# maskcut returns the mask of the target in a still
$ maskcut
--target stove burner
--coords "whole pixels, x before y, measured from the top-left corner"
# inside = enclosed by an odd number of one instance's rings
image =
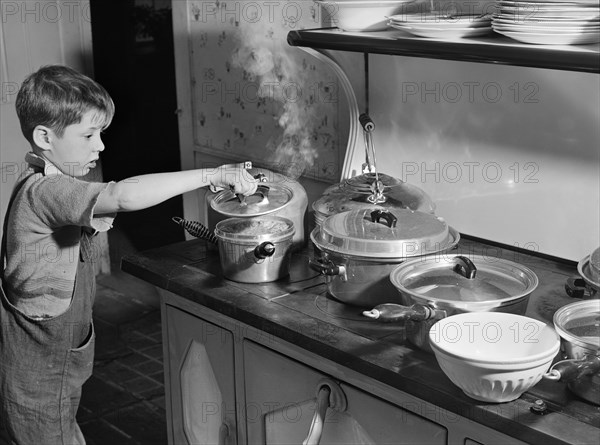
[[[320,311],[329,316],[340,319],[363,321],[365,321],[365,317],[362,315],[362,311],[366,308],[345,304],[337,300],[328,292],[324,291],[315,298],[315,305]]]

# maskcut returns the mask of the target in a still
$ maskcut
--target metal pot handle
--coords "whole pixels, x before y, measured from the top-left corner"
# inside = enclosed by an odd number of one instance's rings
[[[446,312],[442,310],[437,309],[424,305],[418,304],[414,304],[411,306],[404,306],[392,303],[387,303],[378,305],[369,311],[363,311],[363,315],[369,318],[383,321],[384,322],[393,322],[405,320],[418,321],[422,321],[434,319],[441,319],[446,317]]]
[[[460,256],[455,256],[453,260],[455,264],[453,268],[453,271],[468,279],[473,279],[476,277],[477,269],[475,265],[469,258],[465,256],[459,255]]]
[[[257,246],[254,250],[254,256],[258,259],[264,259],[268,257],[270,257],[274,255],[276,249],[274,244],[273,243],[269,241],[265,241]]]
[[[543,376],[545,379],[554,381],[569,382],[574,381],[586,375],[594,374],[600,371],[600,357],[588,355],[581,359],[569,359],[560,361],[554,364]]]
[[[342,266],[338,266],[330,260],[326,261],[325,263],[321,260],[315,260],[309,257],[309,267],[313,270],[318,272],[322,275],[329,276],[339,276],[342,281],[347,281],[346,267]]]
[[[573,298],[584,299],[591,298],[594,294],[590,290],[585,281],[582,277],[576,275],[568,278],[565,284],[565,290],[568,296]]]
[[[371,221],[379,223],[382,218],[387,222],[387,226],[391,228],[396,227],[397,219],[395,215],[390,212],[385,210],[378,209],[371,212]]]

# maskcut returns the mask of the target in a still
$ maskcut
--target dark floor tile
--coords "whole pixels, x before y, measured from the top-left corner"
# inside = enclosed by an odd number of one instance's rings
[[[155,310],[150,306],[144,305],[137,302],[133,299],[111,289],[103,287],[99,287],[93,309],[95,318],[118,325],[138,320],[142,316]]]
[[[144,349],[158,345],[159,343],[155,340],[148,336],[141,334],[137,331],[130,331],[122,334],[123,339],[126,345],[130,348],[136,350]]]
[[[158,344],[148,348],[144,348],[144,349],[137,351],[141,354],[157,360],[162,361],[163,355],[163,349],[162,344]]]
[[[154,360],[149,361],[145,362],[132,366],[134,370],[144,375],[150,375],[162,371],[163,367],[162,363]]]
[[[145,445],[163,445],[167,444],[167,433],[165,425],[165,418],[164,413],[160,409],[148,402],[139,402],[139,403],[126,407],[121,408],[104,416],[104,419],[120,430],[133,437],[141,443]]]
[[[95,376],[93,376],[84,384],[81,402],[81,406],[90,411],[96,416],[100,416],[107,412],[117,409],[120,407],[129,405],[138,401],[133,395],[110,383]]]
[[[160,392],[164,393],[164,387],[157,382],[149,378],[141,376],[127,382],[126,390],[136,394],[149,394],[151,390],[156,397],[159,393],[155,391],[157,390]]]
[[[119,359],[119,363],[127,366],[131,368],[135,368],[141,364],[147,363],[151,361],[149,358],[134,351],[132,351],[131,354]]]
[[[135,378],[139,377],[140,374],[127,367],[126,367],[115,361],[102,366],[96,366],[94,373],[97,377],[103,380],[109,380],[120,386],[124,387],[127,382]]]
[[[121,328],[125,331],[136,331],[140,333],[149,336],[161,332],[161,318],[159,309],[154,311],[146,312],[140,315],[134,320],[129,321],[126,325]]]
[[[158,382],[164,385],[164,371],[157,372],[159,373],[149,375],[149,377]]]
[[[163,410],[166,414],[166,400],[164,395],[157,397],[150,400],[150,404],[151,403],[156,406]]]
[[[80,423],[80,427],[88,445],[138,445],[139,443],[130,436],[115,428],[107,422],[102,419],[95,419],[88,422]]]

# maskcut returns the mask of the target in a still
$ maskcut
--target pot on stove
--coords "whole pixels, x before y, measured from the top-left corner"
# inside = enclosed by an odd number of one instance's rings
[[[554,315],[553,320],[555,328],[561,338],[561,348],[562,360],[554,364],[543,377],[550,380],[566,382],[570,390],[580,397],[596,405],[600,405],[600,300],[594,299],[569,304],[557,310]]]
[[[538,278],[529,268],[505,259],[476,255],[468,256],[445,254],[440,254],[413,259],[398,266],[390,273],[390,279],[400,296],[401,304],[388,303],[376,306],[372,310],[363,312],[366,317],[387,322],[403,322],[408,340],[417,347],[431,352],[429,341],[429,330],[438,320],[457,314],[471,312],[501,312],[524,315],[526,311],[530,295],[538,285]]]
[[[214,233],[218,240],[218,246],[221,265],[224,276],[233,281],[245,283],[264,283],[278,280],[289,274],[290,259],[293,236],[295,232],[293,222],[286,218],[269,215],[252,218],[228,218],[217,223]]]
[[[429,196],[424,191],[397,178],[381,173],[377,174],[370,172],[350,178],[327,188],[321,197],[312,204],[315,222],[318,227],[328,216],[350,210],[373,207],[373,205],[389,210],[398,209],[406,209],[428,213],[435,214],[435,205]],[[380,190],[374,189],[378,181]]]
[[[565,285],[565,288],[569,296],[576,298],[596,298],[596,295],[600,289],[600,247],[597,248],[589,255],[580,260],[577,266],[579,276],[570,277]]]
[[[293,222],[295,230],[292,241],[292,251],[299,250],[306,246],[306,213],[308,202],[306,191],[299,182],[283,175],[266,169],[253,167],[248,169],[249,173],[261,182],[253,196],[239,197],[229,190],[222,190],[215,194],[208,193],[206,197],[207,203],[207,217],[209,230],[214,230],[218,222],[228,218],[252,218],[266,215],[287,218]]]
[[[373,207],[343,212],[327,217],[320,227],[316,227],[311,233],[311,239],[315,246],[315,257],[309,260],[310,267],[326,276],[328,291],[333,297],[344,303],[363,307],[393,301],[397,294],[389,278],[390,272],[399,264],[408,259],[448,250],[458,243],[460,236],[458,232],[447,225],[443,219],[429,213],[417,212],[406,209],[389,209]]]
[[[429,196],[424,191],[397,178],[378,172],[376,165],[375,152],[372,136],[375,126],[368,114],[360,114],[359,119],[360,123],[364,130],[365,144],[365,162],[362,168],[362,174],[345,180],[326,189],[321,198],[313,202],[312,206],[316,227],[320,226],[326,217],[345,211],[369,208],[377,206],[386,210],[405,209],[434,214],[435,210],[435,205]]]

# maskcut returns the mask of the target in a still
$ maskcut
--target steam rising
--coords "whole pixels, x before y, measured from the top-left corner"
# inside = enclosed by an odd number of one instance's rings
[[[296,179],[306,170],[313,166],[318,155],[318,128],[327,114],[323,109],[323,101],[319,99],[322,83],[318,78],[318,72],[301,59],[301,55],[294,57],[292,53],[298,54],[299,50],[287,47],[286,36],[287,30],[283,28],[279,30],[268,28],[257,29],[257,24],[247,23],[240,23],[238,38],[239,45],[234,52],[232,58],[232,65],[244,70],[246,79],[259,83],[258,95],[268,101],[273,101],[280,105],[276,107],[278,115],[274,116],[278,125],[282,130],[282,134],[273,136],[267,148],[269,152],[264,158],[275,165],[275,169],[287,176]]]

